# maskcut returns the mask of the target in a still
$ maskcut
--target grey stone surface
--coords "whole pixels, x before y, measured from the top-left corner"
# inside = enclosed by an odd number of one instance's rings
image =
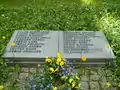
[[[38,68],[37,67],[36,72],[43,72],[43,68]]]
[[[85,56],[89,59],[90,59],[89,61],[95,60],[97,61],[95,62],[100,61],[95,59],[97,59],[103,59],[101,60],[105,61],[105,59],[111,59],[115,58],[111,48],[106,46],[109,46],[107,39],[106,39],[104,34],[102,33],[104,32],[96,31],[63,31],[65,32],[60,31],[60,38],[59,43],[61,43],[60,48],[60,49],[65,57],[68,58],[78,58],[78,59],[82,57],[80,56]],[[76,63],[78,61],[77,59]]]
[[[27,72],[25,73],[29,72],[29,68],[26,67],[22,67],[21,70],[21,72]]]
[[[81,80],[82,81],[89,81],[89,76],[87,75],[82,75],[80,76]]]
[[[105,88],[105,83],[107,82],[101,82],[103,81],[100,82],[99,80],[100,86],[100,88]]]
[[[101,76],[99,80],[102,82],[107,82],[107,80],[105,76],[103,76],[105,75]]]
[[[37,72],[36,71],[36,68],[30,68],[30,72],[33,73]]]
[[[112,74],[111,70],[105,70],[106,76],[108,77],[112,76]]]
[[[103,76],[107,75],[106,74],[104,69],[99,67],[98,69],[97,67],[97,71],[98,75]]]
[[[82,68],[83,69],[84,69],[85,72],[90,71],[91,73],[92,74],[86,73],[86,75],[84,74],[80,75],[80,79],[81,87],[82,90],[115,90],[117,89],[113,87],[115,82],[113,80],[112,82],[112,77],[107,78],[110,80],[108,80],[111,84],[111,86],[109,87],[105,86],[105,85],[107,81],[105,76],[103,75],[102,78],[96,81],[94,79],[94,81],[90,79],[91,77],[94,78],[96,77],[94,75],[101,72],[99,72],[102,68],[99,67],[99,71],[98,69],[97,66],[95,70],[95,67],[88,67],[90,68],[87,67],[85,68]],[[32,75],[25,72],[20,71],[22,72],[19,74],[20,83],[18,83],[18,86],[20,86],[24,88],[24,90],[26,90],[25,86],[28,82],[27,83],[25,79],[29,74],[29,76]],[[29,68],[29,72],[36,72],[36,70],[38,70],[42,71],[42,68],[37,69],[39,68]],[[7,82],[9,83],[5,85],[10,85],[10,82]],[[27,68],[25,67],[22,68],[23,70]],[[103,70],[103,74],[105,72],[105,70]],[[16,76],[12,76],[16,78],[18,77]],[[96,74],[96,69],[97,70],[98,70],[97,73]],[[76,68],[79,70],[80,68]],[[7,80],[9,81],[10,81],[11,80]],[[78,72],[77,70],[76,72]],[[17,75],[16,73],[15,75]]]
[[[89,90],[88,82],[81,82],[81,89],[85,90]]]
[[[3,57],[9,59],[10,63],[22,63],[31,64],[35,62],[37,65],[39,62],[44,63],[44,59],[47,55],[48,56],[56,57],[56,54],[59,50],[63,54],[65,58],[66,58],[72,62],[72,64],[105,64],[105,61],[110,61],[110,60],[115,58],[115,57],[109,44],[103,32],[99,31],[57,31],[39,30],[19,30],[15,31],[9,43],[8,44],[4,54]],[[82,56],[86,56],[87,57],[87,61],[85,62],[81,62],[81,58]],[[13,42],[17,44],[15,46],[11,46],[12,41]],[[11,58],[13,59],[10,59]]]
[[[17,58],[45,58],[47,56],[51,56],[55,57],[57,52],[58,52],[58,32],[56,31],[40,30],[18,30],[16,31],[15,31],[10,41],[7,46],[6,50],[4,54],[4,57],[8,58],[12,57]],[[16,46],[12,47],[11,44],[12,42],[16,43]]]
[[[118,90],[114,87],[111,87],[111,90]]]
[[[19,76],[20,81],[21,80],[25,80],[26,76],[27,78],[29,74],[27,73],[20,73]]]
[[[90,85],[91,90],[99,90],[100,89],[99,84],[96,80],[96,82],[92,81],[91,80]]]
[[[98,72],[92,71],[92,75],[90,75],[90,80],[94,80],[92,81],[96,80],[99,80],[100,78],[100,76],[96,73]]]
[[[113,78],[111,77],[106,77],[106,80],[109,82],[113,82]]]

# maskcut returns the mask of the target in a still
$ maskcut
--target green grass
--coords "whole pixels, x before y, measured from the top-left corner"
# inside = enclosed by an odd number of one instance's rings
[[[19,29],[39,29],[63,30],[73,30],[71,29],[78,30],[98,30],[96,26],[96,21],[95,16],[97,12],[97,10],[94,11],[94,8],[89,9],[89,8],[83,6],[83,7],[79,4],[81,3],[73,2],[68,2],[68,4],[66,0],[63,4],[63,0],[59,1],[55,0],[49,0],[52,2],[48,2],[45,0],[46,1],[42,0],[40,1],[42,2],[38,1],[41,3],[35,2],[33,2],[25,4],[15,7],[9,7],[3,4],[0,8],[0,31],[1,29],[2,33],[6,32],[6,33],[10,32],[12,34],[14,30]],[[5,15],[3,16],[1,16],[1,15]],[[9,36],[8,34],[7,36]]]
[[[102,0],[101,3],[99,2],[93,5],[94,4],[89,5],[85,5],[80,2],[80,0],[1,0],[0,2],[0,51],[0,55],[3,51],[2,47],[3,49],[9,41],[10,38],[14,31],[20,29],[44,30],[91,30],[98,31],[100,30],[104,32],[111,45],[118,60],[116,61],[119,61],[120,53],[120,22],[118,22],[120,15],[120,4],[118,1],[120,0]],[[6,36],[7,38],[7,40],[5,40],[5,43],[1,38],[2,36]],[[117,64],[120,68],[120,63],[118,63]],[[110,23],[107,23],[106,25],[106,20]]]
[[[15,30],[20,29],[31,29],[36,30],[34,29],[42,30],[40,29],[49,30],[101,30],[106,32],[104,33],[108,33],[103,29],[107,29],[106,28],[102,28],[100,24],[98,25],[97,23],[102,17],[108,13],[114,13],[116,14],[112,17],[118,18],[119,16],[120,10],[119,12],[119,7],[115,8],[113,7],[115,7],[117,3],[113,5],[113,3],[111,7],[112,0],[109,4],[108,0],[104,0],[107,2],[105,4],[97,5],[96,3],[96,6],[91,4],[92,5],[85,5],[81,4],[80,0],[39,0],[24,0],[24,3],[23,0],[12,0],[11,2],[8,0],[3,0],[1,1],[0,10],[0,36],[6,35],[9,39]],[[109,36],[106,37],[112,42],[109,38]],[[118,14],[118,16],[114,16],[117,14]],[[117,26],[118,28],[120,27],[118,26]],[[110,32],[112,31],[110,30],[109,30]],[[115,1],[117,2],[117,0]],[[103,21],[102,23],[104,23]],[[109,28],[109,25],[108,26]]]
[[[112,0],[109,2],[106,0],[103,3],[105,4],[88,5],[84,5],[79,1],[81,0],[48,0],[24,0],[24,3],[23,0],[12,0],[11,2],[8,0],[1,0],[0,9],[0,37],[5,36],[9,39],[15,30],[20,29],[24,29],[43,30],[100,30],[104,31],[107,37],[111,44],[117,43],[117,49],[115,45],[113,45],[114,51],[119,57],[120,55],[120,50],[118,46],[119,45],[118,43],[120,40],[115,38],[117,36],[115,35],[119,36],[120,33],[118,29],[117,32],[119,33],[115,34],[111,34],[114,30],[114,29],[118,28],[119,30],[120,26],[119,25],[115,25],[116,20],[119,19],[120,13],[119,9],[120,7],[115,5],[119,5],[118,0],[115,1],[113,5],[112,2]],[[109,13],[115,20],[111,22],[114,24],[113,27],[109,28],[109,23],[106,27],[105,22],[105,21],[100,18],[103,18],[104,16],[107,18],[110,18],[106,16],[105,15]],[[115,36],[115,37],[110,36],[112,35]],[[106,29],[110,28],[109,29],[109,30]],[[114,38],[115,40],[112,39]],[[98,23],[99,21],[99,25]]]

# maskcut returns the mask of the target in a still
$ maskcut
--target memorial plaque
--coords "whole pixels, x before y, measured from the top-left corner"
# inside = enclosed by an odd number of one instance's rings
[[[56,57],[57,52],[59,51],[63,54],[64,58],[65,58],[74,64],[102,64],[115,58],[115,57],[109,44],[103,32],[99,31],[57,31],[39,30],[19,30],[15,31],[11,39],[6,48],[5,52],[3,56],[4,58],[9,59],[9,62],[13,63],[17,62],[15,63],[43,63],[46,56],[49,56]],[[86,62],[82,62],[81,59],[82,56],[84,56],[88,59],[87,60]],[[16,45],[15,46],[11,46],[11,44],[13,41]],[[16,62],[13,62],[14,61]]]
[[[58,32],[56,31],[40,30],[41,31],[35,30],[18,30],[16,31],[15,31],[10,41],[7,46],[6,50],[4,54],[4,57],[9,58],[45,58],[46,56],[50,56],[55,57],[57,52],[58,52]],[[12,47],[11,44],[13,41],[16,45]]]
[[[66,31],[62,32],[61,30],[59,37],[60,35],[59,40],[60,38],[59,43],[60,43],[59,48],[63,54],[65,58],[70,59],[71,59],[70,61],[77,64],[77,63],[81,61],[82,60],[80,60],[82,56],[85,56],[87,59],[87,61],[83,63],[90,62],[95,62],[93,63],[100,62],[105,62],[107,60],[111,60],[115,58],[114,54],[113,54],[112,50],[109,46],[107,39],[105,37],[103,32],[97,31]]]

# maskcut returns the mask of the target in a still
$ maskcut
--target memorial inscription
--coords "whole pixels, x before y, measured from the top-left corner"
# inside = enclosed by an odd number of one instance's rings
[[[64,52],[67,53],[85,53],[100,52],[101,51],[102,53],[102,49],[100,48],[96,48],[90,49],[89,47],[95,46],[94,45],[94,43],[91,43],[91,38],[100,38],[100,36],[97,36],[95,32],[65,32],[63,33],[64,45]]]
[[[18,30],[16,31],[15,31],[10,41],[7,46],[4,54],[3,57],[16,58],[33,58],[35,59],[44,58],[48,55],[49,56],[55,56],[58,51],[58,35],[57,31],[53,32],[54,31],[42,30]],[[16,45],[15,46],[11,46],[11,44],[13,41]],[[51,52],[48,51],[53,51]]]
[[[59,43],[61,44],[59,48],[62,52],[66,58],[71,59],[75,58],[79,59],[83,56],[86,56],[88,60],[89,59],[104,59],[102,60],[109,59],[113,59],[114,57],[114,55],[111,48],[107,48],[105,47],[108,43],[107,39],[105,37],[103,32],[99,31],[66,31],[62,32],[62,31],[60,32]]]
[[[97,31],[57,31],[39,30],[19,30],[15,31],[10,41],[7,46],[4,54],[3,57],[12,61],[14,59],[10,59],[13,58],[18,62],[21,63],[27,62],[28,63],[43,63],[46,56],[49,56],[56,57],[56,53],[59,51],[63,54],[66,59],[71,61],[74,64],[81,64],[80,62],[80,58],[83,56],[87,57],[87,61],[85,62],[95,63],[99,61],[100,62],[105,62],[105,60],[107,60],[109,61],[115,58],[111,48],[106,47],[106,45],[110,45],[109,44],[103,32]],[[11,44],[13,42],[17,43],[16,44],[16,46],[12,47]]]
[[[95,44],[91,43],[91,39],[89,38],[93,37],[96,38],[94,37],[100,38],[94,34],[96,33],[94,32],[65,32],[63,33],[64,43],[64,52],[67,53],[80,53],[85,52],[83,53],[88,53],[92,51],[94,51],[94,52],[99,50],[100,49],[95,49],[91,50],[89,49],[90,45],[91,47]]]
[[[40,53],[41,52],[41,48],[45,45],[45,41],[46,39],[50,39],[50,37],[44,36],[49,34],[49,31],[18,31],[16,37],[14,41],[16,44],[16,46],[15,47],[11,47],[9,51],[10,52],[39,52]]]

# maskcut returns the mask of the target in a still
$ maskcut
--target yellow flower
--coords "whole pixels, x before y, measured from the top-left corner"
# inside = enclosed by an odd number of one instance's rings
[[[16,44],[17,43],[13,42],[11,44],[12,47],[16,46]]]
[[[106,82],[105,86],[106,85],[108,87],[112,86],[111,85],[110,82]]]
[[[62,60],[62,58],[57,58],[57,62],[61,62]]]
[[[5,36],[1,36],[3,37],[1,38],[5,40],[7,38]]]
[[[72,83],[73,81],[73,79],[71,77],[69,80],[69,83]]]
[[[87,57],[86,56],[82,56],[81,59],[82,61],[86,61],[87,59]]]
[[[57,68],[56,67],[55,72],[59,72],[59,69]]]
[[[76,74],[76,79],[80,80],[78,79],[80,79]]]
[[[52,68],[49,68],[49,73],[51,73],[49,74],[54,73],[54,68],[50,67]]]
[[[60,78],[65,79],[66,76],[63,76]]]
[[[52,59],[51,58],[46,56],[46,62],[51,63],[52,61]]]
[[[56,64],[59,65],[62,60],[61,58],[57,58]]]
[[[58,58],[62,58],[62,56],[60,52],[58,52],[57,55]]]
[[[60,66],[62,66],[66,63],[63,61],[62,61],[60,62]]]
[[[118,84],[118,87],[120,87],[120,81]]]
[[[5,87],[3,85],[0,85],[0,90],[1,90]]]
[[[67,76],[63,76],[60,78],[64,79],[68,79],[68,77]]]
[[[74,88],[80,88],[81,84],[77,84],[79,85]]]
[[[72,82],[72,88],[76,87],[75,86],[75,82]]]
[[[82,84],[78,84],[78,87],[82,86],[80,85]]]
[[[110,45],[108,44],[105,45],[107,46],[105,47],[110,48]]]
[[[57,90],[57,87],[53,87],[53,90]]]

